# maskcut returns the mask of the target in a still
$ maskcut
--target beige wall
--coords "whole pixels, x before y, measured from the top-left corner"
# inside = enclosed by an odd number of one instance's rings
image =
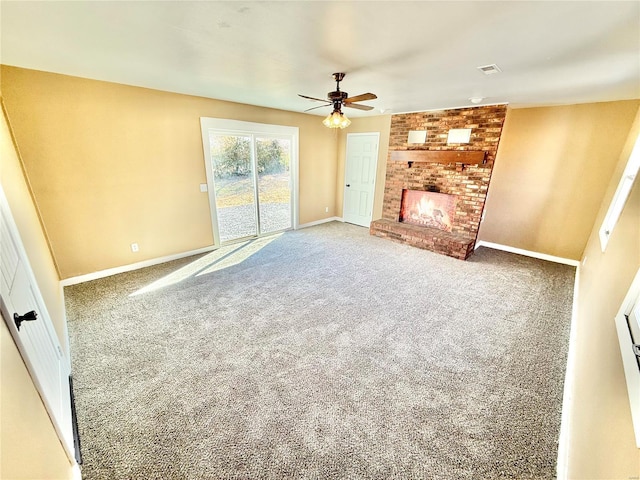
[[[581,258],[609,179],[612,173],[640,102],[626,101],[539,108],[508,109],[485,208],[485,216],[477,239],[541,253],[577,260]]]
[[[352,133],[373,133],[378,132],[380,135],[378,157],[378,161],[376,173],[376,183],[372,216],[372,220],[380,219],[382,215],[382,206],[384,190],[385,176],[389,142],[391,115],[384,115],[380,116],[376,116],[357,118],[352,119],[352,123],[348,129],[339,132],[339,138],[337,154],[338,162],[337,166],[336,187],[336,216],[342,217],[344,189],[344,175],[346,152],[346,144],[347,134]]]
[[[336,209],[336,159],[337,135],[322,125],[320,117],[54,74],[2,66],[2,90],[6,106],[58,267],[61,279],[209,246],[213,243],[207,194],[199,192],[199,184],[206,182],[199,118],[203,116],[299,127],[300,160],[299,187],[299,220],[301,224],[333,216]],[[135,254],[129,250],[132,242],[139,243],[140,251]]]
[[[68,479],[73,477],[71,467],[51,422],[5,322],[0,320],[0,479]],[[4,114],[0,128],[0,182],[17,224],[30,262],[62,345],[67,345],[63,301],[56,271],[15,151]]]
[[[30,263],[38,282],[39,287],[61,344],[68,353],[65,312],[63,294],[56,268],[27,183],[23,174],[23,170],[11,136],[10,129],[4,112],[2,116],[0,155],[0,178],[1,184],[10,206],[24,245],[29,257]]]
[[[612,234],[605,253],[600,248],[598,231],[626,164],[634,142],[640,133],[640,110],[638,110],[633,127],[627,130],[628,138],[609,182],[586,247],[579,277],[576,329],[577,335],[572,414],[570,419],[569,478],[578,480],[595,479],[631,479],[640,477],[640,452],[636,447],[623,369],[614,321],[615,316],[640,265],[640,182],[636,181],[621,217]]]

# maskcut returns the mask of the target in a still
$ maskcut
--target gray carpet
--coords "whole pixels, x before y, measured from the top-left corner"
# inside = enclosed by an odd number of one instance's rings
[[[74,383],[84,460],[84,479],[247,479],[260,478],[487,479],[502,478],[535,479],[554,478],[575,268],[480,247],[466,262],[369,236],[367,229],[346,224],[330,223],[157,266],[66,288]]]

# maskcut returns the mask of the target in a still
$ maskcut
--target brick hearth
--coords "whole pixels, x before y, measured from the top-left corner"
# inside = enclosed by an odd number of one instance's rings
[[[405,223],[394,222],[389,220],[381,219],[371,223],[370,229],[370,233],[377,236],[431,251],[464,260],[473,252],[475,242],[475,238],[468,238],[458,234],[449,233],[435,228],[418,226]]]
[[[393,115],[391,122],[391,131],[385,183],[382,218],[371,223],[370,230],[371,234],[461,259],[467,259],[474,249],[506,111],[503,105],[452,110]],[[456,210],[451,233],[432,228],[401,223],[399,217],[403,189],[433,191],[457,196]],[[483,152],[485,163],[465,164],[454,159],[455,163],[441,163],[427,159],[421,162],[420,151],[441,152]],[[448,131],[457,128],[472,128],[470,143],[450,145],[446,143]],[[406,144],[409,130],[427,130],[427,142],[418,146]],[[407,162],[399,152],[411,152]]]

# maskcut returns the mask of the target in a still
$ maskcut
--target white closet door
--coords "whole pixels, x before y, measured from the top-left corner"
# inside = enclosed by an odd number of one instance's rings
[[[57,433],[71,462],[75,463],[69,383],[70,368],[69,363],[64,355],[28,261],[26,254],[3,192],[0,187],[0,286],[0,305],[3,317],[11,333],[51,419]],[[21,322],[19,328],[14,315],[22,316],[32,311],[36,313],[36,320]]]
[[[371,222],[374,197],[378,153],[379,133],[358,133],[356,134],[347,134],[344,198],[343,205],[343,221],[369,228]]]

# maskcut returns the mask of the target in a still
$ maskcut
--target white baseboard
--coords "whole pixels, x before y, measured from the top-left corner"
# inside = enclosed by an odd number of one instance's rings
[[[335,221],[343,222],[343,218],[334,216],[335,217],[331,217],[307,223],[298,225],[297,229],[307,228],[310,227],[330,222]]]
[[[60,283],[61,286],[69,286],[139,269],[175,260],[182,258],[212,251],[216,248],[215,245],[194,250],[157,258],[147,260],[131,264],[64,279]],[[579,261],[549,255],[484,241],[478,241],[475,247],[476,249],[482,246],[495,249],[523,255],[573,266],[579,266]],[[298,225],[298,229],[306,228],[334,221],[344,222],[343,218],[336,216]]]
[[[62,287],[74,285],[102,278],[143,268],[203,253],[206,253],[214,250],[218,247],[210,246],[198,249],[162,257],[147,260],[127,265],[112,268],[83,275],[68,278],[61,280],[60,284]],[[334,221],[343,221],[342,217],[330,217],[328,218],[296,226],[298,229],[305,228]]]
[[[485,247],[508,252],[522,255],[549,261],[568,265],[578,267],[581,261],[559,257],[537,252],[531,251],[509,246],[484,241],[480,241],[475,244],[475,249],[481,247]]]
[[[212,251],[217,247],[210,246],[198,249],[162,257],[147,260],[127,265],[112,268],[83,275],[68,278],[61,280],[60,284],[64,287],[94,280],[147,267],[203,253]]]

